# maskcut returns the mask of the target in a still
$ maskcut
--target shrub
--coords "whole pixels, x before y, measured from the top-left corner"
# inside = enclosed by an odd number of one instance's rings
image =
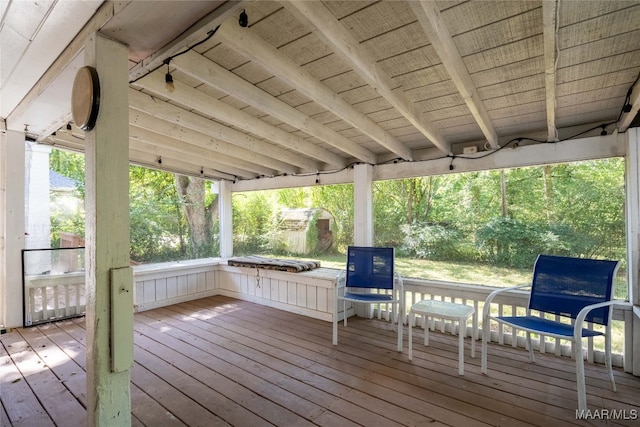
[[[532,266],[538,254],[543,253],[559,255],[564,255],[570,252],[569,248],[560,235],[554,232],[553,228],[544,223],[527,222],[506,217],[497,217],[480,227],[476,233],[476,242],[478,249],[485,259],[498,265],[511,267],[528,268]]]
[[[419,223],[401,225],[401,230],[404,236],[399,249],[403,255],[424,259],[456,259],[458,255],[458,245],[461,239],[460,233],[456,230],[439,225]]]

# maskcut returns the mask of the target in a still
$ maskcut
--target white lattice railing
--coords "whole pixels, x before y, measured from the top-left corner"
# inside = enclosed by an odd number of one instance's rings
[[[422,300],[429,299],[454,302],[473,306],[477,315],[470,322],[476,321],[478,325],[468,324],[465,332],[466,336],[473,336],[474,325],[479,334],[474,339],[482,339],[482,312],[486,298],[496,288],[482,286],[436,281],[404,278],[405,304],[404,322],[408,321],[407,313],[412,304]],[[626,335],[631,330],[632,312],[628,309],[614,308],[613,317],[614,318],[612,340],[614,366],[622,367],[624,363],[623,344]],[[524,314],[528,301],[528,292],[514,290],[503,294],[495,298],[490,309],[497,315]],[[525,347],[525,337],[523,333],[501,325],[492,324],[491,341],[503,345],[510,345],[514,347]],[[571,356],[571,349],[569,344],[563,340],[543,336],[533,340],[534,350],[565,356]],[[590,338],[586,340],[586,348],[587,360],[599,363],[604,363],[604,352],[597,347],[597,339]],[[439,330],[443,332],[452,332],[454,322],[439,320],[430,325],[432,329]]]
[[[137,291],[136,304],[146,304],[154,307],[178,302],[168,297],[179,297],[180,301],[199,298],[202,292],[195,292],[201,288],[212,294],[222,293],[221,288],[230,287],[226,276],[213,276],[223,270],[240,274],[238,285],[240,289],[232,295],[239,298],[246,294],[259,303],[268,303],[275,298],[301,314],[316,313],[316,317],[329,319],[332,315],[329,301],[334,291],[324,284],[319,294],[317,280],[334,280],[331,272],[306,275],[280,272],[277,280],[271,278],[268,296],[263,289],[258,296],[253,276],[243,275],[232,268],[218,265],[219,260],[199,260],[183,263],[184,271],[174,266],[142,266],[134,275]],[[29,324],[51,318],[59,318],[84,312],[84,272],[59,275],[25,276],[25,287],[29,310],[26,314]],[[455,302],[473,306],[476,312],[463,331],[467,336],[472,336],[476,321],[477,339],[481,339],[483,305],[487,297],[495,288],[491,287],[440,281],[404,278],[405,305],[403,315],[404,322],[408,323],[408,311],[412,304],[427,299]],[[612,343],[614,366],[623,367],[625,360],[631,361],[631,348],[623,349],[623,342],[631,342],[633,309],[614,308],[614,318]],[[492,312],[497,315],[510,315],[514,313],[524,313],[528,300],[527,291],[510,291],[498,296],[492,305]],[[492,323],[491,342],[525,348],[525,336],[507,327]],[[565,356],[571,356],[570,346],[565,342],[547,337],[532,339],[535,350]],[[585,340],[588,360],[603,364],[605,355],[598,347],[598,338]],[[454,322],[437,320],[429,325],[434,331],[458,333],[452,330]],[[388,306],[373,313],[377,318],[389,320]],[[193,287],[195,293],[183,296],[178,295],[182,279],[185,290]],[[202,287],[198,277],[205,274]],[[172,292],[170,287],[172,279],[176,282]]]
[[[26,299],[25,314],[25,326],[52,320],[79,315],[85,312],[85,300],[84,296],[85,286],[85,273],[81,271],[72,273],[45,275],[25,276],[25,295]]]

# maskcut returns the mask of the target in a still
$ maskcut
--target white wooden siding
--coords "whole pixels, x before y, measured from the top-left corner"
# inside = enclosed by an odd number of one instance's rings
[[[310,272],[292,273],[261,269],[227,266],[223,259],[216,258],[134,266],[135,296],[135,304],[136,312],[218,294],[255,302],[285,310],[328,321],[332,320],[333,305],[329,303],[334,289],[336,270],[326,269],[318,269]]]
[[[221,264],[216,268],[218,294],[259,303],[265,305],[323,320],[331,321],[333,309],[328,302],[334,289],[337,271],[329,269],[319,269],[307,272],[297,273],[292,273],[261,269],[238,267],[232,267]]]
[[[210,258],[206,259],[143,265],[134,267],[134,302],[136,311],[142,311],[217,294],[216,287],[216,269],[220,261],[219,259]]]

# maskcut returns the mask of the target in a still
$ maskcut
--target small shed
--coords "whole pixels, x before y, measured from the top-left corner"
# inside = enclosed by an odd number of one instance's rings
[[[290,253],[304,255],[323,252],[329,249],[333,243],[333,230],[335,226],[335,221],[333,215],[327,210],[320,208],[299,208],[295,209],[285,209],[280,214],[279,223],[277,234],[278,239],[283,249]]]

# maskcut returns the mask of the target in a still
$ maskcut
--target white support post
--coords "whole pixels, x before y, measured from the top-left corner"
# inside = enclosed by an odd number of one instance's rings
[[[94,32],[88,39],[85,46],[85,63],[96,68],[101,88],[100,107],[95,128],[85,133],[86,181],[86,264],[87,390],[87,425],[92,426],[131,426],[130,371],[133,361],[133,285],[129,255],[129,223],[128,96],[128,52],[127,47]]]
[[[640,279],[639,275],[640,261],[640,133],[638,128],[632,128],[627,131],[626,181],[627,245],[627,274],[629,299],[636,307],[640,306]],[[632,331],[625,333],[625,337],[631,337],[630,341],[625,342],[624,370],[640,377],[640,316],[632,316],[631,323],[625,323],[627,327],[631,325]]]
[[[22,308],[22,269],[21,252],[24,248],[25,224],[25,137],[23,132],[9,130],[5,133],[0,135],[0,301],[0,323],[8,328],[19,327],[23,325]]]
[[[354,245],[359,246],[373,246],[373,184],[373,166],[369,164],[359,164],[354,166]],[[356,304],[355,311],[358,316],[372,319],[373,315],[374,306],[370,304]]]
[[[627,137],[626,191],[627,215],[628,259],[629,299],[635,305],[640,305],[640,280],[639,276],[640,260],[640,147],[640,128],[633,128],[628,130]]]
[[[373,236],[373,194],[372,190],[373,174],[373,166],[368,164],[359,164],[354,166],[354,244],[358,246],[372,246],[374,241]]]
[[[229,257],[233,256],[233,233],[232,210],[232,196],[231,187],[232,183],[222,179],[219,184],[219,207],[220,253],[220,257]]]

